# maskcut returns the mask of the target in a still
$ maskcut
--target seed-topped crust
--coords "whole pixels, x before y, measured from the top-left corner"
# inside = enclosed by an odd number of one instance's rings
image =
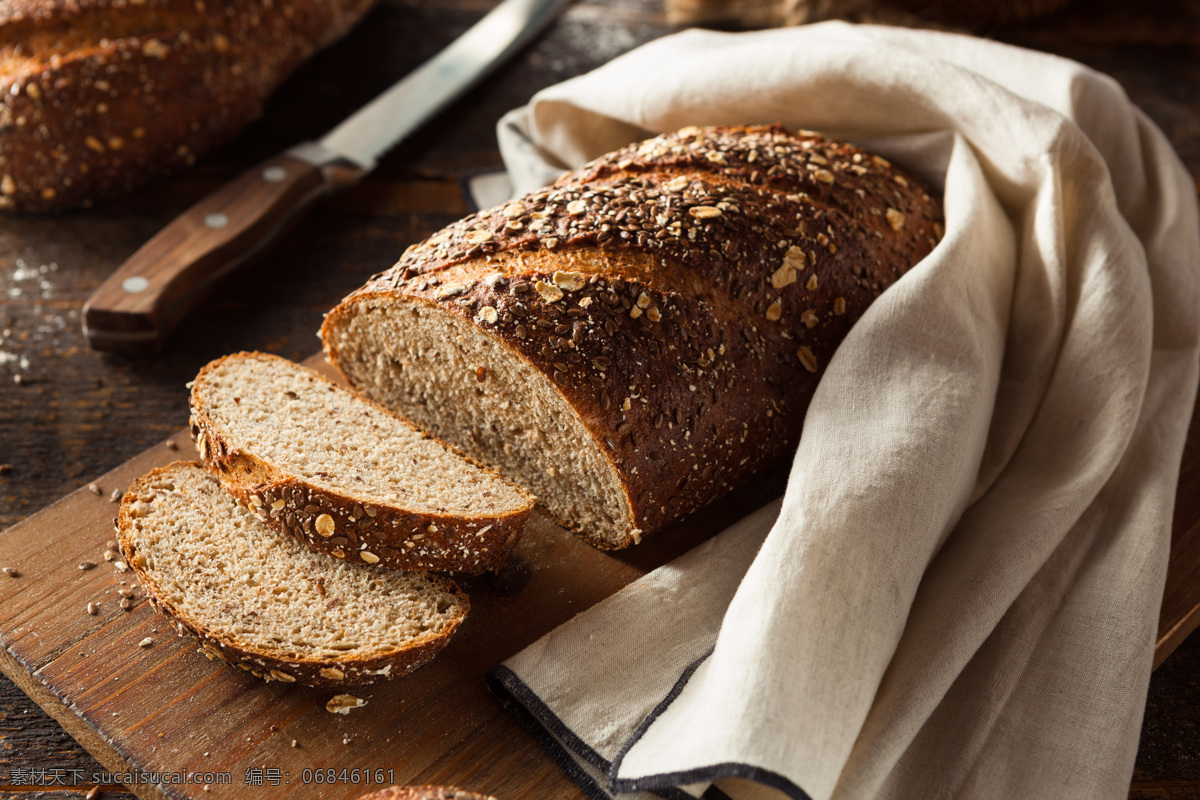
[[[840,342],[872,301],[935,246],[943,229],[940,202],[921,180],[853,146],[775,126],[685,130],[621,149],[565,176],[551,187],[468,217],[408,250],[393,269],[376,276],[329,314],[321,333],[333,363],[354,382],[355,367],[339,358],[338,337],[355,313],[394,298],[426,302],[472,322],[543,372],[578,414],[623,484],[632,515],[625,534],[615,540],[588,539],[601,546],[626,546],[701,507],[795,449],[811,392]]]
[[[264,0],[240,3],[185,0],[18,0],[0,5],[0,209],[40,212],[70,208],[125,191],[148,178],[175,170],[226,141],[260,114],[266,98],[300,63],[347,32],[369,8],[373,0],[274,3]]]
[[[427,786],[391,786],[359,796],[358,800],[497,800],[494,797],[447,786],[425,785]]]

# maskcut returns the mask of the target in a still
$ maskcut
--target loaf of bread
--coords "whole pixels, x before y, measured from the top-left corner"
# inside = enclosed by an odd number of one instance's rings
[[[191,385],[191,429],[201,457],[236,500],[274,530],[334,558],[401,569],[456,571],[477,574],[502,567],[536,501],[528,492],[372,402],[306,368],[279,357],[261,353],[237,353],[205,365]]]
[[[682,130],[624,148],[567,175],[551,187],[466,218],[408,250],[392,269],[373,278],[329,313],[321,329],[325,351],[352,386],[529,488],[553,517],[601,548],[622,548],[694,511],[795,450],[811,393],[839,343],[872,301],[935,246],[942,233],[940,201],[920,179],[851,145],[771,126]]]
[[[425,786],[391,786],[359,796],[358,800],[496,800],[496,798],[452,787],[427,785]]]
[[[404,675],[434,657],[447,643],[469,609],[469,599],[448,579],[422,573],[397,571],[341,561],[315,553],[288,538],[278,536],[239,506],[200,463],[176,462],[136,480],[124,496],[117,519],[120,549],[154,607],[167,616],[179,632],[199,638],[204,654],[241,667],[264,679],[320,686],[348,686]]]
[[[372,0],[246,0],[9,0],[0,4],[0,208],[24,211],[47,211],[73,207],[127,190],[142,181],[184,165],[232,137],[259,114],[268,95],[307,57],[346,33],[370,7]]]

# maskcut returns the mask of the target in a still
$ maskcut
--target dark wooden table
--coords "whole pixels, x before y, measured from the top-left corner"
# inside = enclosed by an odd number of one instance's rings
[[[137,361],[97,354],[86,347],[78,325],[81,304],[104,277],[173,216],[241,170],[303,138],[316,136],[448,42],[494,4],[492,0],[382,1],[360,30],[301,69],[273,99],[264,118],[231,145],[184,174],[87,211],[44,218],[0,218],[0,528],[6,528],[185,425],[187,382],[205,361],[238,349],[260,349],[299,359],[317,350],[316,332],[324,312],[371,274],[389,266],[405,247],[469,211],[459,183],[470,172],[500,167],[493,131],[496,119],[539,89],[589,69],[668,31],[659,0],[581,0],[522,54],[391,153],[365,183],[319,208],[267,261],[228,284],[178,331],[159,358]],[[1077,0],[1071,8],[1032,25],[982,32],[1002,40],[1075,58],[1113,75],[1168,135],[1193,174],[1200,177],[1200,2]],[[1152,678],[1131,798],[1200,798],[1200,636],[1193,636],[1165,661]],[[100,766],[17,688],[0,677],[0,787],[15,768],[99,771]],[[1177,525],[1200,523],[1200,504],[1180,500]],[[6,786],[6,790],[54,796],[47,788]]]

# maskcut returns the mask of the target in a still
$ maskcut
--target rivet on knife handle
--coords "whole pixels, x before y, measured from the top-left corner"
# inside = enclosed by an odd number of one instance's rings
[[[92,348],[135,355],[156,352],[168,332],[192,308],[204,299],[222,276],[268,247],[319,197],[335,187],[328,171],[285,153],[271,159],[198,202],[139,249],[98,288],[84,306],[84,333]]]

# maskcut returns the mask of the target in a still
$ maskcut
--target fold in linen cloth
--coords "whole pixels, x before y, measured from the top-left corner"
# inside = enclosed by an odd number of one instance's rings
[[[870,307],[832,359],[813,397],[784,498],[565,624],[493,671],[490,683],[592,797],[659,795],[745,798],[1118,798],[1128,791],[1151,667],[1178,471],[1200,366],[1200,235],[1194,185],[1164,138],[1111,79],[1064,59],[958,35],[824,22],[808,27],[744,34],[686,32],[651,43],[591,73],[547,89],[501,123],[501,145],[514,182],[522,191],[631,141],[688,125],[782,123],[847,139],[915,171],[944,193],[946,238]]]

